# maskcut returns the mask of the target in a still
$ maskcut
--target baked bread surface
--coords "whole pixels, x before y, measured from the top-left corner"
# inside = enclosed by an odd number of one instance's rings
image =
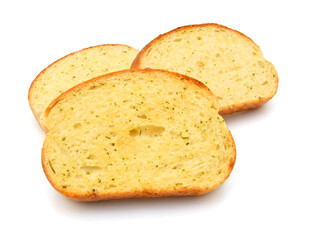
[[[56,61],[43,70],[35,79],[31,85],[28,94],[28,98],[30,106],[39,124],[44,128],[44,120],[42,117],[47,106],[57,97],[63,92],[78,84],[91,78],[111,72],[130,68],[131,63],[139,51],[126,45],[116,44],[106,44],[87,48],[70,54]]]
[[[219,102],[220,114],[228,114],[258,107],[269,101],[277,93],[278,83],[278,75],[273,65],[263,57],[261,50],[250,38],[239,32],[218,24],[203,24],[199,25],[192,25],[180,27],[157,37],[143,48],[137,56],[131,67],[142,69],[146,68],[163,69],[176,72],[190,76],[199,80],[206,84],[211,91],[217,96]]]
[[[48,130],[42,149],[42,163],[45,174],[52,185],[57,191],[70,198],[82,201],[95,201],[111,199],[196,195],[207,193],[217,188],[228,178],[234,165],[236,156],[236,148],[232,137],[223,119],[218,113],[218,103],[215,97],[204,84],[187,76],[163,70],[123,70],[98,77],[80,84],[62,94],[50,104],[45,113]]]

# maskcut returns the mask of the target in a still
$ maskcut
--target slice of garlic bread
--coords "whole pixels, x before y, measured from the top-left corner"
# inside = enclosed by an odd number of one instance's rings
[[[227,179],[231,172],[235,162],[236,152],[234,141],[223,119],[218,113],[218,103],[215,97],[203,83],[187,76],[163,70],[124,70],[101,76],[80,84],[62,94],[49,105],[45,112],[45,117],[48,128],[42,151],[42,163],[45,174],[52,185],[57,191],[70,198],[82,201],[95,201],[111,199],[196,195],[204,194],[215,189]]]
[[[40,117],[50,103],[63,92],[76,85],[82,82],[97,76],[115,71],[131,68],[129,67],[139,51],[126,45],[114,44],[106,44],[88,48],[72,53],[58,60],[47,67],[35,78],[30,87],[28,94],[28,98],[30,106],[37,120],[44,129],[44,120]]]
[[[176,72],[190,76],[199,80],[206,84],[219,100],[220,114],[228,114],[258,107],[269,101],[276,93],[278,85],[278,76],[274,67],[269,61],[265,60],[260,49],[250,38],[239,32],[217,24],[203,24],[199,25],[191,25],[178,28],[157,37],[142,49],[134,61],[131,68],[137,68],[142,69],[146,68],[163,69]]]

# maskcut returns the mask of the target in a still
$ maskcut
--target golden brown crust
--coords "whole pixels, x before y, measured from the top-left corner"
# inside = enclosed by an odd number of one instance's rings
[[[147,50],[153,46],[153,44],[161,38],[172,33],[173,32],[177,31],[194,27],[200,27],[213,26],[233,31],[251,41],[252,44],[258,49],[260,49],[258,45],[249,37],[242,33],[236,30],[229,28],[225,26],[214,23],[208,23],[204,24],[190,25],[179,27],[168,32],[160,35],[154,39],[143,48],[138,54],[134,60],[131,66],[131,69],[138,69],[140,68],[141,60],[143,56],[147,51]],[[277,86],[275,92],[270,96],[265,98],[241,103],[221,108],[220,107],[219,113],[220,115],[224,115],[231,114],[237,112],[248,110],[260,107],[266,103],[276,94],[278,86],[278,81],[279,81],[277,73],[276,72],[277,77],[276,78],[276,82]]]
[[[220,107],[219,114],[222,115],[226,115],[243,111],[257,108],[263,105],[269,101],[272,97],[268,98],[257,100],[250,101],[238,104],[225,107],[221,108]]]
[[[86,202],[97,201],[109,200],[118,199],[139,198],[155,198],[166,197],[187,196],[192,196],[205,194],[211,191],[212,190],[207,190],[203,191],[200,189],[191,188],[191,189],[187,188],[187,189],[170,190],[148,191],[146,190],[134,192],[122,192],[110,194],[101,195],[93,193],[93,194],[83,196],[79,195],[72,194],[66,195],[68,194],[62,193],[62,194],[69,198],[73,200]]]
[[[68,94],[72,91],[74,91],[81,88],[91,82],[95,82],[104,78],[108,78],[111,76],[124,73],[127,72],[154,72],[167,73],[182,78],[187,81],[192,83],[207,91],[209,95],[213,96],[216,102],[217,102],[216,98],[214,95],[206,85],[200,81],[191,77],[178,73],[165,70],[161,69],[152,69],[149,68],[145,69],[127,69],[109,73],[104,75],[98,76],[89,80],[83,82],[69,89],[61,94],[49,104],[44,113],[44,118],[47,119],[50,112],[53,107],[62,99]],[[44,127],[47,133],[49,127],[45,126],[44,125]]]
[[[234,29],[229,28],[225,26],[215,23],[205,23],[203,24],[197,24],[182,26],[174,29],[170,31],[163,34],[161,34],[154,39],[145,46],[138,54],[134,60],[131,66],[131,69],[140,68],[140,66],[141,60],[143,56],[147,51],[149,48],[153,46],[153,44],[161,38],[172,33],[176,31],[188,29],[188,28],[199,27],[213,26],[215,27],[222,28],[233,31],[242,36],[246,38],[252,42],[256,48],[260,49],[258,45],[249,37],[242,33]]]
[[[47,169],[47,164],[45,161],[45,147],[46,141],[44,141],[41,157],[42,165],[45,174],[48,180],[55,189],[63,195],[73,200],[80,201],[96,201],[117,199],[136,198],[153,198],[173,196],[185,196],[200,195],[205,194],[214,190],[222,184],[229,176],[234,166],[236,158],[236,148],[235,143],[233,137],[229,131],[229,136],[233,145],[234,149],[234,153],[230,160],[229,164],[228,173],[219,184],[210,188],[189,188],[185,187],[176,189],[147,190],[143,190],[132,192],[123,192],[105,193],[101,193],[95,192],[87,194],[82,194],[78,192],[71,192],[67,190],[57,186],[58,185],[54,182]],[[199,81],[193,78],[177,73],[164,70],[152,69],[130,69],[128,70],[123,70],[96,77],[92,79],[82,83],[70,89],[63,93],[51,103],[48,107],[45,112],[45,117],[47,117],[52,108],[69,93],[79,89],[90,82],[94,82],[103,78],[107,78],[111,76],[125,72],[156,72],[167,73],[183,78],[187,81],[196,85],[203,89],[212,96],[214,96],[212,92],[208,89],[206,85]],[[217,101],[215,96],[213,100]]]
[[[129,46],[124,44],[100,44],[102,45],[98,45],[85,48],[82,49],[71,53],[66,55],[63,57],[55,61],[49,65],[39,73],[36,77],[32,82],[29,88],[28,93],[28,99],[29,105],[36,119],[40,125],[41,125],[40,120],[40,113],[39,113],[34,110],[32,101],[30,96],[33,89],[35,83],[42,74],[48,69],[61,60],[67,57],[75,54],[82,51],[93,48],[104,46],[123,46],[131,48],[133,48]],[[42,127],[45,132],[44,126],[41,126]]]
[[[259,107],[263,105],[269,101],[274,95],[273,95],[270,97],[257,100],[250,101],[238,104],[229,106],[228,107],[220,108],[219,113],[221,116],[226,115],[243,111],[248,110],[254,109]]]

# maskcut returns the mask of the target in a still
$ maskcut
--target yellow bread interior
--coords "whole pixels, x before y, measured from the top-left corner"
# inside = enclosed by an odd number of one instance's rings
[[[218,107],[217,100],[207,87],[198,81],[182,75],[161,70],[126,70],[101,76],[79,85],[57,98],[46,110],[45,115],[49,131],[45,139],[42,151],[42,162],[45,173],[54,188],[66,196],[78,200],[92,201],[117,198],[192,195],[202,194],[213,190],[223,183],[229,175],[234,165],[236,154],[234,141],[223,119],[218,113]]]
[[[241,106],[249,103],[249,108],[260,106],[251,103],[255,102],[265,102],[274,96],[277,90],[278,82],[278,78],[277,73],[274,67],[269,61],[265,60],[260,49],[251,39],[236,31],[220,25],[214,24],[202,24],[182,27],[175,29],[168,33],[161,35],[151,42],[142,50],[133,63],[132,68],[145,68],[162,69],[173,71],[193,77],[205,83],[208,87],[218,98],[220,111],[230,108]]]
[[[82,82],[97,76],[116,71],[130,68],[131,63],[139,51],[126,45],[112,44],[107,45],[101,45],[84,49],[80,51],[70,54],[58,60],[42,71],[33,82],[29,90],[29,102],[34,114],[36,118],[42,126],[44,121],[41,116],[50,102],[60,95],[61,93]]]

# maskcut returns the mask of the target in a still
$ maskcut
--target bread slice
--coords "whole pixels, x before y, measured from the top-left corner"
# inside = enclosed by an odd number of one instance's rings
[[[203,194],[212,191],[224,182],[229,176],[234,165],[236,154],[234,141],[222,117],[218,115],[218,107],[217,100],[204,84],[192,78],[175,73],[162,70],[125,70],[101,76],[80,84],[64,93],[52,102],[45,112],[45,116],[49,130],[45,139],[42,151],[42,162],[44,171],[48,179],[55,189],[64,195],[75,200],[88,201],[140,197],[153,197],[195,195]]]
[[[88,48],[72,53],[58,60],[47,67],[35,78],[30,87],[28,94],[28,98],[30,106],[37,120],[44,129],[44,120],[40,117],[50,103],[63,92],[76,85],[82,82],[97,76],[111,72],[130,68],[131,63],[139,51],[126,45],[114,44],[107,44]]]
[[[278,85],[278,75],[273,65],[264,58],[260,49],[250,38],[235,30],[216,24],[203,24],[199,25],[192,25],[180,27],[157,37],[142,49],[132,64],[131,68],[145,69],[143,68],[164,69],[173,71],[190,76],[199,80],[206,84],[219,100],[220,114],[228,114],[258,107],[269,101],[276,93]]]

